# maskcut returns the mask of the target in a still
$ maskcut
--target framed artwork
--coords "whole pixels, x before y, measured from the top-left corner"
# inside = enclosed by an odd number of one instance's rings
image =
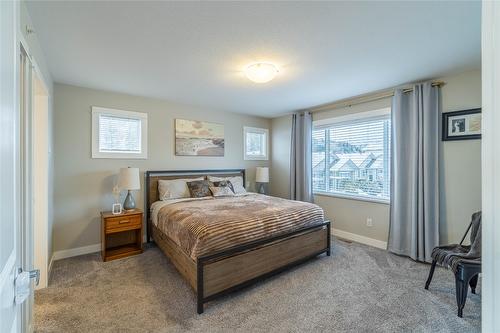
[[[479,139],[481,138],[481,107],[476,109],[474,109],[452,112],[447,112],[442,114],[442,124],[443,128],[442,139],[444,141],[458,140]]]
[[[177,156],[224,156],[224,125],[216,123],[208,122],[179,119],[175,119],[175,150]]]

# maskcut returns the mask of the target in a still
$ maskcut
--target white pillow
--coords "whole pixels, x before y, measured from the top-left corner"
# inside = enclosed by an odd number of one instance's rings
[[[165,180],[159,180],[158,183],[159,199],[164,200],[184,198],[189,198],[190,196],[189,190],[186,183],[189,181],[205,180],[203,176],[198,178],[183,179]]]
[[[215,187],[211,186],[209,188],[212,193],[214,197],[222,197],[229,196],[233,196],[236,194],[227,186],[219,187]]]
[[[212,176],[208,176],[209,181],[213,182],[226,180],[231,182],[233,186],[234,192],[235,194],[239,194],[246,193],[243,182],[243,178],[242,176],[228,177],[220,177]]]

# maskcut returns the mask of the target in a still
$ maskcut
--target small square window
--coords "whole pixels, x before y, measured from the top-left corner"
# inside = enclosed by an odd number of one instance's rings
[[[244,127],[244,160],[268,160],[268,129],[248,127]]]
[[[143,159],[147,158],[147,114],[143,113],[110,109],[97,107],[92,107],[92,158],[110,158],[133,159]]]

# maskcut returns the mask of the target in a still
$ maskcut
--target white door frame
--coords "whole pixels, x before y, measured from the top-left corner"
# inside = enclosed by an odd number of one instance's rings
[[[34,100],[33,107],[33,153],[34,189],[33,194],[34,198],[33,233],[34,264],[40,271],[40,282],[36,289],[47,287],[49,275],[49,252],[48,243],[49,207],[49,183],[50,153],[50,138],[49,134],[50,124],[49,109],[50,105],[48,85],[45,83],[42,74],[35,63],[33,66],[33,96]],[[43,94],[37,94],[37,84],[42,85],[39,88],[43,90]]]
[[[482,127],[482,207],[483,214],[482,223],[482,327],[483,332],[500,332],[500,208],[500,134],[499,130],[500,124],[500,2],[492,1],[482,1],[482,114],[483,118]]]
[[[20,63],[19,69],[23,75],[20,76],[20,86],[23,85],[19,95],[20,105],[20,111],[19,134],[20,142],[19,146],[20,156],[19,162],[20,178],[20,184],[19,188],[20,196],[20,216],[19,235],[20,239],[19,250],[21,261],[20,267],[25,271],[33,269],[33,209],[34,205],[33,198],[33,130],[32,126],[33,122],[33,83],[32,85],[33,69],[32,60],[24,43],[20,40],[19,47],[19,55],[26,54],[26,64]],[[32,292],[31,295],[22,305],[21,328],[22,332],[32,332],[32,317],[34,300]]]

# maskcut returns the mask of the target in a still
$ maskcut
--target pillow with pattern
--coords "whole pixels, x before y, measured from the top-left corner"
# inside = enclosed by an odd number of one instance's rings
[[[209,181],[215,182],[218,181],[230,181],[233,187],[233,190],[235,194],[239,194],[246,193],[246,191],[243,182],[243,178],[242,176],[228,177],[221,177],[213,176],[209,175],[208,177]]]
[[[199,198],[208,196],[212,196],[212,192],[210,190],[211,183],[207,180],[201,180],[197,181],[187,182],[187,184],[191,198]]]
[[[233,196],[235,195],[233,191],[231,190],[229,186],[219,186],[221,187],[209,186],[210,190],[212,193],[214,197],[220,197]]]
[[[213,182],[214,187],[228,187],[233,193],[234,195],[234,188],[231,182],[227,180],[222,180],[224,181],[217,181]]]

